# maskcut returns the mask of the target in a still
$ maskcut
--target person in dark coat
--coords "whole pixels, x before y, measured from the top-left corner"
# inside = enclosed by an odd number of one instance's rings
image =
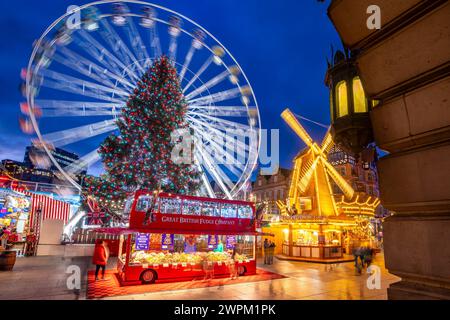
[[[270,245],[268,240],[267,237],[264,241],[263,245],[264,251],[264,264],[269,264],[269,249]]]
[[[271,241],[269,243],[269,264],[273,264],[273,258],[275,250],[275,246],[276,248],[275,242]]]
[[[102,240],[97,240],[97,242],[95,246],[93,258],[92,262],[96,265],[95,278],[96,282],[98,279],[98,274],[100,269],[102,269],[102,280],[105,280],[105,270],[106,266],[109,256],[109,249],[106,242]]]

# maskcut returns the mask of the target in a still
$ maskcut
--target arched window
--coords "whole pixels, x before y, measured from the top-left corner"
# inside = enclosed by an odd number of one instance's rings
[[[368,111],[366,98],[365,95],[363,87],[361,81],[359,77],[354,77],[352,86],[353,92],[353,98],[354,112],[357,113],[363,113]]]
[[[348,114],[348,106],[347,91],[347,87],[345,81],[340,81],[336,86],[336,93],[337,113],[337,118],[342,117]]]

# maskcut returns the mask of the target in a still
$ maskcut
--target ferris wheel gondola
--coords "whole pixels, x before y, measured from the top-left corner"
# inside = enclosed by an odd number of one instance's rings
[[[260,121],[257,101],[251,86],[243,70],[228,50],[207,30],[192,20],[174,11],[161,6],[141,1],[97,1],[72,10],[55,21],[36,42],[26,73],[26,93],[30,120],[41,145],[50,159],[68,181],[80,190],[80,185],[75,178],[76,174],[99,162],[98,146],[107,135],[117,131],[116,121],[139,80],[157,58],[164,54],[170,59],[178,71],[179,79],[188,108],[186,120],[194,135],[195,147],[195,164],[202,173],[203,194],[216,197],[215,185],[225,198],[234,198],[246,185],[257,162],[260,139]],[[79,161],[63,167],[54,157],[51,151],[57,147],[62,147],[81,154]],[[77,13],[82,18],[78,24],[73,24],[73,17]]]

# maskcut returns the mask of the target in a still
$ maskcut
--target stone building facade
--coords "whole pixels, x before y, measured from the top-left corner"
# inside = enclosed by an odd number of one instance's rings
[[[283,200],[283,201],[287,198],[289,190],[291,175],[291,170],[289,169],[279,168],[277,172],[273,175],[264,175],[258,174],[258,175],[255,181],[252,185],[252,200],[258,203],[267,201],[267,214],[280,214],[279,209],[276,204],[276,200]]]
[[[384,221],[384,238],[385,264],[390,273],[400,276],[401,280],[388,288],[388,299],[450,299],[450,169],[450,90],[450,2],[443,0],[404,0],[400,1],[382,0],[332,0],[328,10],[328,14],[346,47],[355,54],[356,64],[366,95],[371,99],[379,100],[380,104],[374,107],[370,114],[376,145],[390,154],[381,158],[377,164],[382,205],[395,213]],[[381,29],[369,29],[367,22],[371,15],[367,9],[375,5],[381,19]]]

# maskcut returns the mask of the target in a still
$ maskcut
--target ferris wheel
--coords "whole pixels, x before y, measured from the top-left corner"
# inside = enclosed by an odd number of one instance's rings
[[[140,1],[98,1],[83,6],[71,9],[52,24],[35,43],[26,74],[27,115],[38,138],[36,144],[43,149],[53,164],[70,183],[81,190],[82,186],[76,180],[75,176],[87,168],[101,164],[98,148],[107,135],[118,131],[116,123],[137,83],[157,58],[163,55],[167,56],[177,70],[184,97],[188,105],[186,120],[194,135],[195,146],[194,159],[202,177],[202,193],[214,198],[218,190],[224,197],[232,199],[246,186],[257,163],[260,140],[260,120],[257,102],[251,86],[245,74],[234,57],[212,34],[192,20],[174,11],[158,5]],[[80,160],[63,167],[54,157],[54,148],[61,148],[80,154]]]

